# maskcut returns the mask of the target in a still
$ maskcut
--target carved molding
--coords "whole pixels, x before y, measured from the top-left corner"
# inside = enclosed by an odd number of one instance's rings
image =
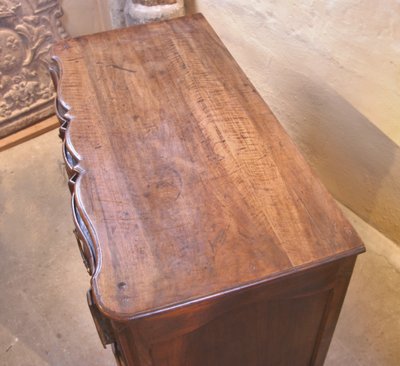
[[[0,138],[15,132],[52,114],[52,105],[54,98],[54,92],[48,72],[48,67],[50,59],[49,52],[51,46],[54,42],[67,36],[60,20],[62,13],[58,0],[0,0]]]
[[[95,274],[100,258],[97,241],[97,236],[86,212],[81,204],[81,200],[79,195],[80,191],[79,186],[85,171],[80,165],[82,159],[73,146],[69,134],[69,126],[73,117],[69,113],[70,108],[67,103],[63,100],[61,94],[62,72],[61,64],[56,56],[50,60],[49,68],[54,88],[56,92],[54,107],[60,124],[59,135],[62,141],[63,148],[62,148],[65,165],[68,177],[68,184],[71,194],[71,204],[75,228],[74,232],[82,258],[84,264],[88,272],[92,276]]]

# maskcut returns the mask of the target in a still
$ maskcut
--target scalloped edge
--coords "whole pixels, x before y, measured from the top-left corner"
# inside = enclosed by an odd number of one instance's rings
[[[72,108],[64,98],[62,94],[63,74],[63,67],[61,59],[57,56],[53,55],[51,58],[51,64],[49,68],[54,87],[56,92],[56,96],[54,104],[55,110],[60,123],[60,130],[59,135],[63,143],[63,149],[70,154],[74,162],[73,164],[65,163],[70,169],[70,173],[67,168],[69,186],[75,206],[88,232],[92,244],[91,245],[83,234],[82,238],[85,246],[88,248],[89,252],[93,252],[93,268],[89,273],[91,276],[91,286],[93,290],[96,303],[101,310],[105,308],[98,302],[96,279],[101,271],[102,261],[102,255],[98,237],[94,226],[90,219],[88,214],[85,210],[81,195],[81,183],[83,178],[87,172],[82,165],[83,159],[76,150],[72,142],[70,132],[70,124],[77,121],[71,112]],[[73,223],[77,222],[77,218],[73,217]],[[77,230],[82,232],[82,228],[77,228]],[[74,217],[74,212],[71,213]]]

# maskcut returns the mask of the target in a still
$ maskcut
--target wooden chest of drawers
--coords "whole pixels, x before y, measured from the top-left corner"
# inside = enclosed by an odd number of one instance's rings
[[[61,124],[60,132],[72,196],[72,208],[79,248],[91,278],[88,302],[103,345],[112,344],[119,364],[141,366],[212,366],[319,365],[323,364],[357,255],[364,250],[363,245],[326,190],[316,178],[272,113],[203,17],[196,15],[160,23],[124,29],[63,41],[53,48],[55,64],[52,70],[58,94],[56,108]]]

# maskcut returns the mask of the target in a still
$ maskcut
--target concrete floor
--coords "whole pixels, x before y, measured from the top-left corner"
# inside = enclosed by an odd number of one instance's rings
[[[0,366],[28,366],[45,365],[68,366],[91,365],[95,366],[114,365],[111,350],[103,350],[99,340],[86,303],[85,294],[90,280],[84,269],[72,232],[73,228],[69,204],[70,196],[67,187],[57,132],[53,131],[28,142],[0,153]],[[400,360],[400,249],[382,235],[349,211],[344,210],[366,243],[368,252],[359,257],[355,271],[328,356],[326,365],[331,366],[399,366]]]

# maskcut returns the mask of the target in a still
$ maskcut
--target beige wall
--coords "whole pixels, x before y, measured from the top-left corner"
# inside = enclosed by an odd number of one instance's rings
[[[400,24],[400,3],[395,0],[297,0],[198,0],[189,2],[191,10],[200,11],[205,15],[314,168],[317,173],[335,197],[385,234],[400,244]],[[81,0],[64,0],[64,3],[83,4]]]
[[[60,0],[64,12],[63,21],[64,26],[71,36],[76,36],[94,33],[105,30],[110,29],[111,20],[108,9],[108,5],[109,0]]]

